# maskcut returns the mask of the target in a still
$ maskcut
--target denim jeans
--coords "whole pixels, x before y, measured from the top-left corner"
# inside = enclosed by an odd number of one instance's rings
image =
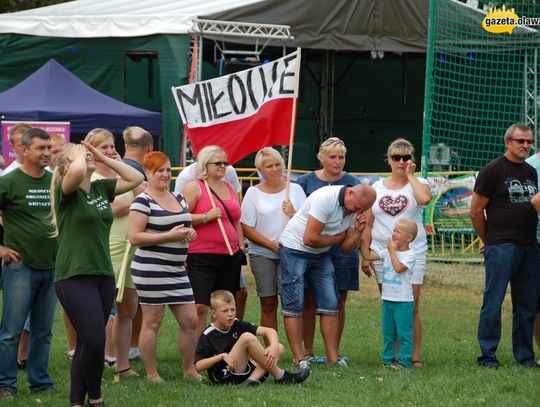
[[[537,244],[527,245],[518,245],[509,243],[486,245],[484,250],[485,266],[485,285],[482,308],[481,307],[478,329],[478,339],[482,355],[477,359],[479,365],[499,367],[499,363],[496,356],[496,351],[501,337],[501,308],[506,292],[508,284],[510,283],[513,312],[512,333],[513,355],[518,364],[527,364],[534,361],[533,340],[533,327],[537,304],[538,290],[540,278],[540,262]]]
[[[49,354],[52,338],[52,331],[56,301],[57,301],[54,289],[54,269],[40,270],[29,267],[21,263],[12,262],[4,265],[2,277],[3,308],[0,329],[0,390],[6,389],[16,393],[17,365],[17,354],[20,335],[25,323],[25,320],[30,310],[30,323],[31,329],[27,365],[28,379],[31,391],[39,391],[52,387],[53,383],[48,373]]]
[[[281,282],[281,294],[282,314],[286,316],[295,317],[300,317],[302,313],[305,286],[304,281],[305,277],[311,289],[317,314],[330,315],[336,316],[338,313],[338,293],[335,278],[334,268],[329,253],[311,253],[280,246]]]

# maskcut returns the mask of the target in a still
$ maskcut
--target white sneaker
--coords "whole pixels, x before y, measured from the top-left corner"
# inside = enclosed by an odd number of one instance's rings
[[[309,369],[310,366],[309,361],[310,360],[301,360],[300,362],[299,360],[298,367],[301,369]]]
[[[135,360],[140,358],[140,351],[138,347],[130,347],[129,352],[129,360]]]
[[[105,355],[105,359],[104,361],[105,365],[109,367],[113,367],[114,366],[116,361],[116,357]]]
[[[344,358],[338,358],[338,360],[335,365],[339,367],[346,368],[348,368],[348,364],[346,359]]]

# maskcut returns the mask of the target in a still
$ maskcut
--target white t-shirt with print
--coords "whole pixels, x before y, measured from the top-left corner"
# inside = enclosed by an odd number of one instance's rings
[[[374,219],[371,235],[372,240],[370,248],[374,251],[381,251],[385,249],[388,238],[392,233],[396,222],[401,219],[408,219],[412,220],[417,224],[418,230],[417,236],[409,247],[419,254],[424,254],[427,250],[427,241],[425,229],[423,223],[422,215],[424,206],[419,204],[416,200],[413,189],[410,183],[399,189],[389,189],[384,186],[383,180],[379,180],[372,185],[377,194],[376,200],[372,208]],[[419,178],[420,183],[427,185],[427,179]]]
[[[397,257],[401,263],[407,267],[408,269],[398,274],[393,267],[390,255],[387,249],[377,252],[377,253],[383,261],[383,267],[382,290],[381,298],[384,300],[398,302],[410,302],[414,301],[413,290],[411,280],[412,274],[412,270],[414,266],[416,256],[414,251],[410,249],[406,251],[396,251]]]
[[[241,207],[241,223],[254,228],[256,230],[272,241],[278,241],[287,222],[288,217],[282,212],[282,203],[286,196],[286,189],[277,193],[270,193],[264,192],[255,186],[248,189],[243,199]],[[297,184],[291,182],[290,187],[289,199],[296,211],[300,208],[306,199],[303,189]],[[279,259],[279,255],[273,251],[252,242],[248,240],[249,253],[263,256],[270,259]]]
[[[339,195],[341,190],[345,186],[327,186],[314,191],[291,219],[284,230],[280,240],[281,244],[288,248],[313,253],[323,253],[329,250],[331,246],[319,247],[315,248],[304,245],[303,238],[309,215],[313,217],[317,220],[325,225],[321,235],[326,236],[332,236],[337,235],[345,231],[353,225],[355,213],[347,214],[344,208],[339,201]]]

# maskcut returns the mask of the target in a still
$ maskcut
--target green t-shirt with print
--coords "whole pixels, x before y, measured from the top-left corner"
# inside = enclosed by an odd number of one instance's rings
[[[37,178],[29,176],[19,168],[0,178],[0,208],[2,212],[4,231],[4,246],[16,250],[20,255],[21,262],[30,267],[38,269],[53,269],[55,265],[55,259],[57,247],[57,239],[51,237],[54,229],[50,221],[50,193],[51,173],[46,170],[42,177]]]
[[[114,192],[117,180],[112,178],[92,181],[89,193],[79,188],[65,197],[61,189],[61,181],[56,185],[55,196],[56,201],[55,205],[59,235],[59,245],[56,266],[56,281],[64,280],[72,277],[81,275],[114,276],[109,249],[109,233],[113,218],[110,202],[114,199]]]

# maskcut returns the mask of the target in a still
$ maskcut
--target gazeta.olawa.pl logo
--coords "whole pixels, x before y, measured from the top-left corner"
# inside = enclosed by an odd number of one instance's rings
[[[482,26],[485,31],[496,34],[505,33],[512,34],[512,33],[516,26],[535,26],[540,25],[540,18],[530,18],[525,16],[519,17],[515,12],[515,8],[508,9],[503,5],[501,9],[493,8],[488,9],[485,17],[482,22]]]

